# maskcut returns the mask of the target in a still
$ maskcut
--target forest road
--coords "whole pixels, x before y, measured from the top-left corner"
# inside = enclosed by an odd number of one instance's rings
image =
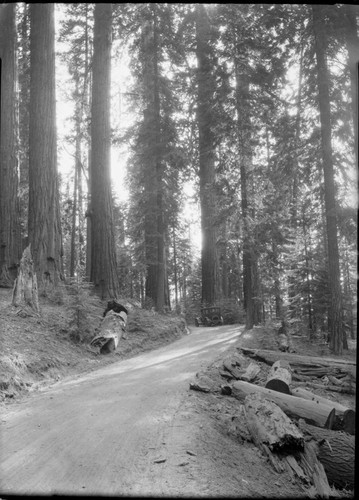
[[[238,494],[238,481],[233,470],[222,470],[221,450],[228,455],[229,448],[223,440],[226,436],[213,434],[210,424],[199,411],[194,410],[188,393],[189,382],[199,370],[207,365],[239,338],[243,329],[237,325],[208,328],[193,328],[190,334],[166,346],[108,366],[74,379],[66,379],[9,407],[2,411],[0,437],[0,493],[25,494],[146,495],[163,496]],[[215,444],[216,457],[211,456],[211,450]],[[249,493],[244,488],[243,495]],[[230,482],[229,471],[233,476]]]

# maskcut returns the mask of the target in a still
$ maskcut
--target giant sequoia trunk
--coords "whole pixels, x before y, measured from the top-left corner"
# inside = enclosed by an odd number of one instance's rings
[[[246,329],[250,329],[255,325],[259,323],[260,315],[259,309],[260,305],[258,299],[259,294],[257,289],[258,281],[256,278],[257,270],[257,258],[253,243],[253,235],[248,223],[249,217],[248,192],[249,186],[249,172],[252,162],[251,135],[251,120],[249,104],[249,85],[248,66],[237,55],[234,59],[236,83],[236,100],[237,122],[238,146],[240,158],[241,202],[241,207],[243,222],[243,298],[244,308],[246,312]],[[236,39],[239,43],[239,35],[235,32]]]
[[[215,83],[212,68],[210,41],[211,35],[210,23],[206,9],[203,4],[197,4],[196,9],[196,36],[197,46],[196,51],[198,66],[197,80],[198,84],[198,108],[197,113],[199,140],[199,164],[202,246],[201,260],[202,266],[202,302],[208,305],[215,303],[218,295],[218,268],[216,246],[215,210],[216,206],[215,191],[215,139],[213,131],[214,124],[213,111],[213,95],[215,87]]]
[[[144,22],[142,28],[142,48],[144,60],[143,68],[144,95],[146,107],[144,117],[142,142],[145,149],[145,154],[143,158],[143,165],[144,181],[146,186],[145,199],[146,204],[145,231],[146,264],[147,268],[146,279],[146,297],[150,299],[158,311],[162,311],[166,301],[166,263],[165,242],[166,226],[164,220],[163,189],[163,165],[161,139],[161,128],[159,74],[158,62],[160,49],[158,35],[156,4],[151,7],[152,19]]]
[[[15,4],[8,4],[0,7],[0,83],[1,87],[0,118],[0,128],[1,132],[0,139],[0,286],[11,286],[16,274],[18,264],[20,259],[21,247],[18,198],[17,193],[18,182],[16,146],[16,132],[17,128],[16,121],[15,93],[16,71],[15,46],[16,37],[15,22]]]
[[[91,269],[90,280],[94,283],[95,287],[102,298],[117,296],[119,288],[115,247],[110,171],[110,153],[111,139],[110,116],[110,86],[112,7],[111,3],[95,4],[94,19],[94,45],[93,66],[91,138],[91,208],[89,214],[91,218]]]
[[[357,164],[358,166],[358,122],[359,118],[358,109],[358,72],[359,50],[359,39],[357,31],[357,18],[359,14],[358,6],[352,5],[343,5],[346,23],[346,28],[344,32],[349,59],[349,64],[351,88],[352,107],[352,111],[354,130],[354,148]]]
[[[29,237],[40,291],[56,286],[62,274],[62,250],[57,171],[56,118],[55,84],[54,17],[54,4],[30,4],[31,29],[30,42],[31,55],[30,66],[30,119],[29,154]]]
[[[317,63],[317,75],[321,129],[321,135],[322,157],[324,176],[325,200],[326,222],[329,274],[329,284],[331,297],[330,318],[330,348],[336,354],[341,354],[343,349],[343,324],[342,303],[340,283],[339,258],[337,235],[337,222],[335,194],[334,172],[331,139],[331,126],[330,105],[328,75],[325,52],[326,45],[323,20],[324,11],[322,6],[318,5],[313,5],[313,26],[315,41],[315,48]]]

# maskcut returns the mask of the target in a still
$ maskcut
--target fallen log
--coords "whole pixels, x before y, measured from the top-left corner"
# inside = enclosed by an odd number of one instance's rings
[[[303,449],[304,443],[304,438],[302,433],[298,428],[285,414],[278,405],[267,399],[263,399],[260,394],[251,394],[245,397],[244,404],[248,427],[255,443],[259,446],[266,445],[270,451],[276,452],[281,451],[293,451]]]
[[[253,393],[258,393],[264,398],[268,399],[274,402],[291,418],[302,418],[309,423],[323,428],[333,407],[328,404],[318,403],[293,396],[274,391],[257,385],[242,381],[237,381],[232,384],[232,396],[241,401],[244,401],[246,396]],[[337,419],[343,416],[343,412],[338,411]]]
[[[328,385],[316,383],[312,382],[308,380],[309,381],[297,382],[292,382],[292,386],[306,386],[317,389],[321,389],[326,390],[332,392],[344,393],[349,394],[356,394],[356,386],[355,384],[351,384],[339,386]]]
[[[329,415],[325,426],[329,429],[340,430],[347,432],[352,435],[356,434],[355,433],[355,411],[339,403],[335,402],[323,397],[317,395],[300,387],[298,387],[292,390],[292,395],[298,397],[315,402],[318,404],[322,403],[333,407],[334,413],[333,415]],[[341,416],[336,416],[339,412]]]
[[[277,360],[272,366],[268,375],[267,380],[265,387],[269,389],[287,394],[291,394],[290,386],[291,382],[291,369],[287,361],[283,360]]]
[[[343,413],[347,410],[349,409],[349,408],[336,402],[330,400],[321,396],[319,396],[310,391],[305,390],[301,387],[297,387],[297,388],[292,389],[292,395],[298,397],[308,400],[313,401],[319,404],[320,403],[326,404],[329,406],[331,406],[337,410],[338,410]]]
[[[275,351],[267,350],[242,348],[238,348],[242,353],[258,361],[261,361],[271,365],[276,361],[280,359],[288,361],[292,369],[309,367],[310,369],[327,367],[330,368],[336,368],[340,371],[354,375],[355,375],[356,362],[354,361],[344,360],[332,358],[327,358],[307,356],[290,353],[284,353]]]
[[[112,310],[110,310],[103,319],[101,324],[99,333],[90,343],[92,346],[100,348],[100,354],[107,354],[112,352],[116,350],[119,342],[125,331],[125,320],[120,313],[116,313]]]
[[[299,427],[304,433],[306,442],[310,441],[310,438],[314,438],[316,445],[315,451],[320,461],[323,465],[330,485],[333,485],[338,488],[354,489],[355,467],[355,437],[345,433],[339,433],[331,430],[323,429],[309,425],[302,420],[299,420]]]

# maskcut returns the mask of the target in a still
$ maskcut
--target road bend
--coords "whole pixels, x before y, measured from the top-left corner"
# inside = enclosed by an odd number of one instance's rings
[[[129,495],[176,494],[187,491],[182,483],[189,475],[183,474],[191,459],[190,446],[196,432],[196,423],[190,417],[186,423],[183,409],[188,397],[189,380],[235,342],[243,331],[241,327],[234,325],[208,328],[193,328],[190,334],[166,346],[108,366],[72,379],[68,378],[38,393],[33,394],[11,407],[5,409],[1,418],[0,451],[0,494],[96,494]]]

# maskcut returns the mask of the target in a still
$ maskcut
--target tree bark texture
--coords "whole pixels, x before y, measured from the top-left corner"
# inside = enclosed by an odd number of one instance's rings
[[[55,82],[54,17],[54,4],[30,4],[31,29],[30,42],[31,57],[30,64],[30,120],[29,151],[29,240],[33,254],[34,266],[37,275],[40,292],[56,286],[62,277],[62,248],[57,169],[56,120]]]
[[[359,118],[358,109],[358,73],[359,51],[359,40],[357,30],[357,19],[359,15],[359,10],[358,5],[351,5],[343,5],[346,22],[346,28],[344,32],[349,60],[350,79],[351,85],[352,111],[354,130],[354,147],[356,162],[358,168],[358,122]]]
[[[324,14],[323,6],[312,4],[313,20],[313,27],[315,43],[315,49],[317,64],[317,77],[321,132],[322,157],[324,176],[324,192],[325,204],[329,275],[329,285],[331,297],[330,318],[331,331],[330,332],[330,348],[336,354],[341,354],[343,349],[343,321],[342,302],[340,282],[339,257],[337,234],[337,219],[335,193],[334,171],[331,138],[331,122],[330,107],[329,84],[329,75],[327,67],[325,49],[326,51],[325,24],[323,24]]]
[[[271,401],[264,399],[258,394],[251,394],[245,397],[244,403],[247,419],[247,424],[255,443],[260,446],[264,444],[272,451],[276,452],[281,451],[293,451],[303,449],[304,443],[304,438],[302,432],[298,430],[297,426],[285,415],[279,406]]]
[[[91,207],[90,211],[91,223],[91,268],[90,279],[101,298],[116,298],[119,291],[119,283],[117,271],[113,217],[110,170],[110,150],[111,144],[110,111],[110,80],[112,31],[112,4],[106,3],[96,3],[94,13],[94,48],[92,72],[93,78],[92,88],[91,125]]]
[[[213,129],[214,125],[213,108],[213,96],[215,84],[212,67],[210,42],[211,38],[211,29],[209,17],[205,6],[201,4],[196,4],[196,53],[198,65],[197,77],[198,91],[198,102],[197,115],[199,139],[199,168],[200,190],[202,243],[201,259],[202,271],[202,303],[206,305],[213,305],[218,297],[219,282],[216,243],[216,229],[215,222],[216,208],[215,185],[215,139]]]
[[[312,426],[300,420],[299,425],[300,430],[305,434],[306,441],[310,441],[310,438],[314,438],[316,442],[316,452],[320,461],[323,465],[330,485],[331,484],[338,488],[354,489],[355,476],[355,437],[344,433],[340,433],[333,431]]]
[[[0,286],[12,286],[17,274],[17,269],[21,256],[21,239],[19,218],[18,183],[18,174],[16,134],[17,127],[16,112],[16,92],[15,88],[16,80],[16,58],[15,51],[16,37],[15,14],[15,3],[0,6],[0,59],[1,63],[0,72],[1,79],[0,126],[1,133],[0,138]]]

